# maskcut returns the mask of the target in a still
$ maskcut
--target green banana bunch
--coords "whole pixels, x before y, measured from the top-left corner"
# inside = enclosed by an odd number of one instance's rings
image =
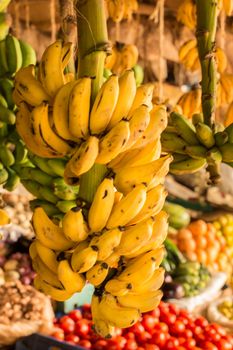
[[[230,167],[233,160],[233,125],[229,125],[225,130],[219,128],[215,131],[205,124],[203,118],[202,114],[193,114],[192,122],[177,112],[172,112],[169,119],[168,125],[161,137],[162,151],[173,154],[173,161],[170,167],[170,172],[176,175],[189,174],[193,173],[206,167],[210,175],[210,181],[213,183],[218,183],[220,176],[220,166],[221,162],[229,163]]]

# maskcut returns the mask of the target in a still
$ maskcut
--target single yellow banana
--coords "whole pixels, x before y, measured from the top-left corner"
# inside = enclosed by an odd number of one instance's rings
[[[35,247],[37,254],[46,266],[52,271],[56,274],[57,273],[58,265],[57,256],[55,252],[51,249],[42,244],[39,240],[35,240],[34,243],[35,243]]]
[[[93,237],[90,243],[90,246],[94,246],[98,248],[98,260],[100,261],[104,261],[114,252],[115,248],[119,246],[121,240],[122,234],[121,230],[117,228],[113,228],[115,229],[108,230],[102,233],[101,235]]]
[[[86,272],[92,268],[95,264],[97,260],[98,256],[98,251],[97,247],[93,246],[89,246],[81,250],[79,250],[79,245],[74,251],[71,258],[71,263],[72,269],[76,272],[82,273]]]
[[[118,266],[119,261],[120,259],[120,255],[115,252],[111,254],[105,261],[107,263],[109,267],[113,268],[117,268]]]
[[[114,296],[122,296],[128,294],[132,288],[132,284],[128,282],[118,280],[118,278],[116,277],[112,279],[111,279],[106,283],[105,287],[105,291],[113,295]]]
[[[105,262],[97,262],[91,269],[87,271],[86,276],[86,277],[89,282],[90,283],[95,286],[99,286],[102,282],[103,283],[107,276],[109,271],[109,267],[107,263]]]
[[[142,283],[140,284],[130,291],[129,290],[129,295],[131,295],[131,292],[137,294],[141,294],[145,293],[149,291],[156,291],[161,287],[164,282],[164,277],[165,271],[163,268],[159,268],[155,270],[153,275],[146,283]]]
[[[29,254],[32,260],[35,260],[36,256],[38,255],[36,247],[36,240],[34,241],[30,244],[29,250]]]
[[[123,70],[126,70],[131,69],[137,64],[138,60],[139,52],[137,46],[136,46],[133,44],[125,44],[121,52],[122,60],[122,66]]]
[[[154,88],[154,85],[150,83],[146,84],[144,84],[138,87],[136,91],[136,94],[129,112],[128,115],[131,116],[131,115],[136,109],[142,105],[147,105],[149,109],[152,109],[152,100]]]
[[[146,187],[142,184],[137,186],[125,196],[121,199],[121,201],[114,206],[106,226],[109,229],[125,225],[137,215],[140,211],[144,204],[146,200]]]
[[[107,2],[107,6],[109,17],[115,22],[119,22],[123,19],[125,7],[125,3],[124,0],[108,0]]]
[[[135,307],[139,308],[140,312],[145,313],[143,312],[148,312],[156,308],[159,304],[161,300],[163,295],[162,291],[158,290],[156,291],[148,291],[144,293],[136,294],[131,293],[124,296],[117,297],[119,304],[125,307]]]
[[[46,282],[54,287],[58,288],[62,288],[62,286],[56,274],[49,269],[38,256],[37,256],[35,260],[32,261],[32,265],[34,270],[41,276],[42,280]]]
[[[120,121],[128,115],[136,94],[136,83],[134,73],[132,70],[129,70],[124,73],[119,79],[119,95],[116,107],[108,125],[108,129],[112,129],[113,125],[114,126]]]
[[[160,212],[164,205],[165,200],[167,195],[167,191],[165,189],[163,185],[160,184],[158,185],[147,192],[147,197],[144,205],[141,210],[128,224],[129,225],[137,224],[137,223],[142,221],[150,217],[153,217]]]
[[[100,297],[94,294],[92,295],[91,306],[91,310],[93,322],[95,331],[100,335],[105,338],[110,338],[114,335],[115,331],[113,326],[109,325],[109,324],[102,316],[99,309]]]
[[[99,153],[96,159],[96,163],[102,164],[106,164],[108,163],[118,155],[124,148],[124,147],[127,143],[130,137],[130,131],[129,122],[125,120],[123,120],[118,123],[101,139],[100,138],[99,147]]]
[[[39,290],[44,292],[45,294],[50,296],[53,300],[60,301],[62,302],[63,301],[70,299],[72,295],[72,293],[70,293],[64,289],[60,288],[62,289],[56,288],[54,287],[42,280],[43,279],[39,276],[36,276],[35,280],[34,278],[34,284],[35,288]]]
[[[110,294],[104,293],[100,302],[99,307],[100,313],[109,324],[113,326],[123,328],[127,328],[131,326],[136,323],[139,319],[140,317],[140,313],[138,309],[139,308],[124,307],[120,306],[115,297]]]
[[[180,47],[179,52],[179,59],[182,63],[183,61],[188,55],[191,49],[196,48],[197,46],[197,41],[196,39],[192,39],[187,41]]]
[[[59,262],[58,269],[57,274],[58,272],[58,278],[64,288],[68,293],[72,293],[81,292],[85,285],[86,281],[84,276],[83,275],[73,271],[68,260],[63,260]]]
[[[79,242],[85,240],[88,236],[89,231],[88,228],[87,224],[83,216],[82,209],[78,207],[75,207],[68,211],[65,215],[62,220],[62,227],[64,234],[67,239],[72,241],[75,242]]]
[[[97,95],[91,111],[90,118],[90,123],[89,127],[90,127],[91,134],[98,134],[102,133],[106,129],[114,111],[118,100],[119,93],[119,89],[118,78],[116,75],[111,75],[108,79],[102,86]]]
[[[113,206],[115,198],[115,191],[113,183],[113,179],[105,178],[98,187],[95,194],[90,208],[88,214],[88,223],[90,228],[92,232],[99,232],[105,227]]]
[[[63,44],[61,52],[61,59],[62,69],[64,70],[68,64],[69,64],[70,60],[74,54],[74,44],[70,42],[68,42]]]
[[[89,132],[88,130],[89,124],[90,99],[91,97],[91,78],[87,77],[83,77],[85,78],[81,78],[73,88],[70,95],[69,106],[69,112],[68,121],[70,133],[77,138],[84,138],[84,139],[88,136]]]
[[[51,249],[57,251],[63,251],[69,249],[73,246],[73,242],[69,241],[65,238],[64,234],[61,228],[53,223],[49,218],[42,207],[37,207],[34,211],[32,218],[32,225],[34,229],[36,237],[42,244]]]
[[[86,172],[91,169],[95,162],[98,155],[99,149],[99,140],[98,138],[94,136],[90,136],[87,140],[81,144],[70,160],[67,164],[66,167],[68,167],[75,176],[78,177]]]
[[[49,46],[46,49],[43,54],[39,65],[40,73],[40,79],[43,86],[49,96],[54,97],[59,89],[65,84],[64,73],[63,75],[62,58],[62,51],[63,45],[61,40],[57,40]]]
[[[41,84],[37,79],[36,81],[35,72],[35,67],[34,65],[30,65],[27,67],[22,68],[16,73],[15,78],[15,90],[20,97],[24,101],[33,106],[39,106],[41,103],[50,101],[50,97],[46,92]]]

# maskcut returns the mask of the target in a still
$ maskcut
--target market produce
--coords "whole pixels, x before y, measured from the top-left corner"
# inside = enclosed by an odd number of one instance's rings
[[[229,254],[232,258],[233,254],[233,215],[229,213],[219,216],[215,221],[214,219],[213,224],[217,232],[217,234],[220,240],[222,240],[223,244],[225,244],[228,249]]]
[[[163,208],[164,212],[165,210],[169,215],[168,221],[170,226],[176,229],[179,229],[188,225],[189,224],[191,219],[188,210],[180,205],[170,202],[166,201],[164,206]]]
[[[213,224],[204,222],[203,220],[198,220],[193,222],[185,228],[178,231],[177,240],[177,244],[179,249],[186,255],[189,260],[193,261],[197,261],[201,263],[207,267],[211,272],[220,271],[226,272],[230,278],[232,271],[232,266],[229,259],[229,253],[226,247],[226,243],[224,238],[219,236]]]
[[[218,305],[218,309],[224,316],[230,320],[233,320],[233,302],[229,300],[225,300],[227,301],[224,301],[220,304]]]
[[[133,15],[138,9],[138,4],[137,0],[127,0],[129,1],[120,0],[114,1],[116,0],[106,0],[106,3],[109,17],[115,22],[119,22],[123,20],[124,19],[131,20]]]
[[[115,42],[117,43],[113,46],[111,54],[106,58],[105,64],[105,68],[109,69],[115,74],[120,74],[124,72],[125,70],[134,68],[136,66],[138,59],[139,54],[138,50],[136,46],[132,44],[125,44],[117,42]]]
[[[2,226],[6,225],[10,223],[10,219],[9,216],[5,210],[1,209],[0,210],[0,226]]]
[[[201,113],[201,108],[202,110],[201,103],[201,90],[199,86],[194,86],[191,90],[183,94],[179,99],[177,103],[177,105],[181,107],[183,115],[188,118],[191,119],[194,114]]]
[[[211,324],[203,317],[194,317],[184,310],[179,310],[175,305],[161,302],[158,308],[148,313],[144,314],[141,320],[131,327],[124,330],[116,329],[115,334],[111,339],[104,339],[94,333],[92,329],[93,322],[91,318],[90,306],[84,305],[81,309],[74,310],[60,318],[55,320],[53,336],[59,340],[64,340],[71,344],[82,346],[88,349],[101,350],[109,350],[118,349],[129,350],[133,349],[144,350],[161,350],[176,349],[183,350],[192,349],[231,350],[233,346],[232,336],[226,334],[225,330],[216,324]]]
[[[233,102],[231,102],[227,110],[226,117],[224,123],[225,126],[227,127],[233,123]]]
[[[233,84],[233,74],[223,73],[220,76],[220,77],[217,88],[217,102],[216,100],[217,106],[221,106],[226,104],[230,104],[232,102],[233,98],[232,88]]]
[[[182,2],[178,9],[177,14],[177,20],[192,30],[194,30],[196,26],[196,9],[195,2],[192,0],[186,0]]]

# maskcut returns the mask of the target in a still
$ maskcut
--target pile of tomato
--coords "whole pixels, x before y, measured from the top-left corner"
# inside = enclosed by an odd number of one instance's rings
[[[84,305],[82,309],[73,310],[67,315],[55,320],[55,330],[53,335],[56,339],[63,340],[68,342],[88,349],[99,350],[233,350],[233,336],[227,335],[224,329],[216,324],[211,324],[203,317],[193,318],[187,311],[178,309],[175,305],[161,302],[158,308],[150,312],[143,314],[142,320],[129,328],[123,330],[117,329],[114,337],[110,339],[103,339],[94,332],[91,317],[90,305]]]

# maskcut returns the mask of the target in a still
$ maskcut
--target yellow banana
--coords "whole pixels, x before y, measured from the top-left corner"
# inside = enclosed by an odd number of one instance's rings
[[[114,252],[115,248],[119,246],[121,240],[122,234],[121,230],[117,228],[113,228],[115,229],[104,231],[100,236],[96,236],[91,240],[90,245],[90,246],[94,246],[98,248],[98,260],[100,261],[104,261]]]
[[[233,4],[232,0],[223,0],[223,5],[224,11],[225,11],[227,16],[230,16],[232,13],[233,8]]]
[[[186,41],[180,48],[179,51],[179,59],[182,63],[183,61],[188,55],[191,49],[196,48],[197,46],[197,40],[195,39],[194,39]]]
[[[63,260],[59,262],[58,269],[57,274],[58,272],[58,278],[64,288],[67,292],[72,293],[81,292],[84,286],[86,281],[84,276],[78,273],[73,271],[68,260]]]
[[[57,40],[49,46],[46,49],[43,54],[39,65],[40,73],[40,79],[43,86],[47,93],[53,98],[57,92],[65,83],[62,64],[62,51],[63,45],[61,40]]]
[[[120,306],[115,297],[110,294],[108,294],[104,293],[100,302],[99,307],[100,313],[109,324],[116,327],[125,328],[129,327],[136,323],[139,319],[140,317],[140,313],[138,309],[139,308],[124,307]]]
[[[137,63],[139,54],[138,49],[135,45],[131,44],[125,44],[121,52],[122,60],[122,66],[123,70],[132,69]]]
[[[35,260],[32,261],[33,269],[41,276],[42,280],[46,282],[54,287],[58,288],[62,288],[62,286],[59,280],[58,279],[57,274],[56,274],[49,269],[38,256],[37,256]]]
[[[68,42],[63,44],[61,52],[61,61],[62,69],[64,70],[69,63],[69,62],[72,57],[74,53],[74,44],[70,42]]]
[[[143,283],[140,284],[133,289],[134,290],[129,291],[129,295],[131,295],[131,292],[136,294],[140,294],[140,295],[149,291],[156,291],[161,287],[164,282],[164,277],[165,271],[163,268],[159,268],[155,270],[153,276],[147,282]]]
[[[77,141],[77,137],[76,139],[71,133],[69,129],[69,99],[71,92],[77,81],[74,81],[67,83],[59,89],[54,99],[53,106],[53,111],[52,113],[54,126],[56,131],[59,136],[66,140],[70,140]]]
[[[120,121],[128,115],[136,94],[136,83],[134,73],[132,70],[129,70],[124,73],[119,79],[119,95],[116,107],[108,125],[108,129],[112,129],[113,125],[114,126]]]
[[[125,3],[124,0],[108,0],[107,2],[107,6],[109,17],[111,17],[114,22],[119,22],[123,19],[125,7]]]
[[[139,107],[132,113],[131,118],[129,122],[130,136],[123,148],[125,150],[123,151],[128,150],[140,139],[147,128],[149,124],[150,120],[150,116],[149,109],[146,105],[142,105]]]
[[[95,331],[100,335],[105,338],[111,338],[114,334],[114,327],[110,325],[109,324],[102,316],[99,309],[100,297],[94,294],[92,295],[91,306],[91,310],[94,327]]]
[[[68,211],[65,215],[62,220],[62,227],[64,234],[67,239],[72,241],[75,242],[79,242],[85,240],[88,236],[89,230],[88,232],[88,227],[83,216],[82,209],[78,207],[75,207]]]
[[[133,253],[136,250],[149,241],[152,235],[153,231],[154,219],[150,218],[145,221],[141,223],[126,228],[122,235],[122,238],[119,245],[116,249],[116,253],[123,256],[129,254]]]
[[[79,250],[79,245],[74,251],[72,255],[71,262],[72,269],[76,272],[82,273],[86,272],[94,266],[97,260],[98,256],[98,251],[97,247],[93,246],[89,246],[81,250]]]
[[[90,228],[92,232],[99,232],[105,227],[113,206],[115,198],[115,192],[113,183],[113,179],[105,178],[98,187],[96,191],[95,195],[88,213],[88,223]]]
[[[99,147],[99,153],[96,159],[96,163],[103,164],[107,164],[119,154],[127,143],[130,137],[130,131],[129,122],[124,120],[123,120],[118,123],[101,139],[100,138]]]
[[[128,115],[131,116],[131,115],[136,109],[142,105],[147,105],[150,110],[152,107],[152,100],[154,88],[154,85],[150,83],[147,84],[144,84],[138,87],[136,91],[136,94],[129,112]]]
[[[89,124],[90,99],[91,97],[91,78],[87,77],[79,79],[73,88],[70,95],[69,106],[69,128],[70,132],[74,137],[79,138],[84,138],[84,139],[88,136],[89,132],[88,130]]]
[[[67,164],[66,167],[68,167],[75,176],[78,177],[86,172],[91,169],[95,162],[99,151],[99,140],[98,138],[94,136],[90,136],[87,140],[81,144],[70,160]]]
[[[150,217],[153,217],[160,212],[164,205],[165,200],[167,195],[167,191],[165,189],[163,185],[160,184],[158,185],[147,192],[147,197],[144,205],[138,215],[133,218],[128,224],[129,225],[137,224],[137,223],[142,221]]]
[[[48,102],[50,101],[50,97],[46,92],[41,84],[35,77],[35,67],[34,65],[30,65],[27,67],[22,68],[16,73],[15,78],[15,90],[22,99],[29,104],[33,106],[37,106],[44,102]]]
[[[140,312],[145,313],[143,312],[148,312],[156,308],[159,304],[162,298],[163,293],[159,290],[155,291],[148,291],[144,293],[136,294],[131,293],[124,296],[117,297],[119,304],[125,307],[134,307],[139,308]]]
[[[55,273],[57,273],[58,263],[56,253],[51,249],[42,244],[39,240],[35,240],[35,248],[38,255],[42,261],[49,269]]]
[[[32,218],[32,223],[35,233],[36,237],[42,244],[51,249],[57,251],[63,251],[69,249],[73,246],[73,242],[68,241],[65,237],[63,232],[61,228],[53,223],[49,218],[43,209],[43,208],[39,207],[34,210],[34,212]]]
[[[122,296],[127,294],[132,288],[132,284],[128,282],[118,280],[118,278],[116,277],[112,279],[111,279],[106,283],[105,287],[105,291],[113,295],[114,296]]]
[[[71,170],[70,165],[71,165],[69,161],[66,165],[64,173],[64,179],[67,184],[73,186],[78,186],[79,184],[79,179]]]
[[[169,170],[169,165],[172,161],[172,157],[168,155],[145,165],[142,165],[128,168],[124,168],[116,170],[116,174],[114,184],[116,186],[117,190],[125,194],[133,190],[132,189],[141,184],[144,184],[150,188],[154,187],[160,183],[164,181],[164,178],[167,174]]]
[[[32,260],[34,260],[36,257],[38,253],[37,252],[36,245],[36,241],[33,241],[30,245],[29,250],[29,254]]]
[[[107,276],[109,271],[109,267],[107,263],[105,262],[97,262],[91,269],[87,271],[86,276],[86,277],[89,282],[90,283],[95,286],[99,286],[102,282],[103,283]]]
[[[118,100],[119,93],[119,89],[118,78],[116,75],[111,75],[108,79],[102,86],[97,95],[91,111],[90,118],[90,123],[89,127],[90,127],[91,134],[100,134],[106,129],[114,111]]]
[[[146,200],[146,187],[142,184],[137,186],[125,196],[121,199],[121,201],[114,206],[106,226],[109,229],[116,227],[123,226],[125,225],[137,215],[140,211],[144,204]]]
[[[120,255],[115,252],[111,254],[105,261],[108,265],[108,266],[112,268],[116,268],[118,267],[118,263],[120,259]]]
[[[38,290],[42,291],[47,295],[49,295],[52,299],[57,301],[61,301],[61,302],[69,299],[72,295],[72,293],[70,293],[64,289],[60,288],[62,289],[56,288],[54,287],[42,280],[43,279],[39,276],[35,276],[37,277],[34,280],[34,285]]]
[[[118,49],[117,51],[116,46],[113,46],[110,54],[106,57],[105,64],[105,68],[108,69],[112,70],[113,67],[117,61],[118,53]]]

